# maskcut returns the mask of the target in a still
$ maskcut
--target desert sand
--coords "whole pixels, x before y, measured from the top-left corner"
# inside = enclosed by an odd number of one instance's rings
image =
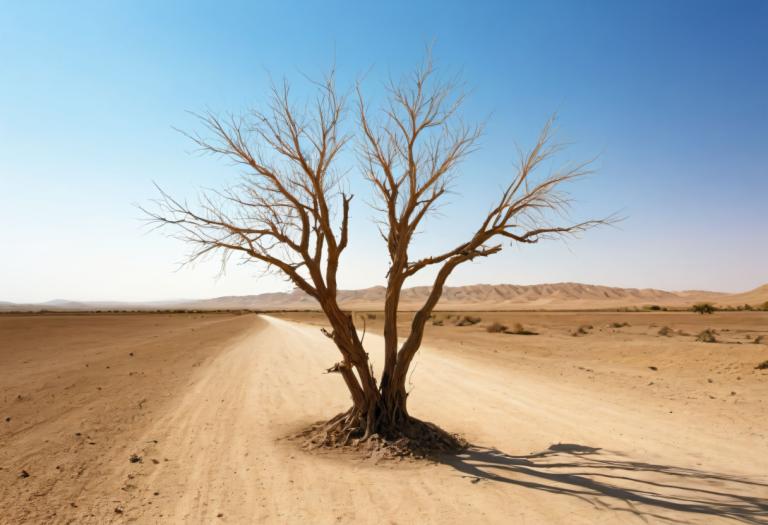
[[[768,371],[754,368],[768,357],[768,345],[753,342],[758,335],[768,336],[768,312],[727,312],[705,317],[683,312],[609,313],[502,313],[479,314],[480,324],[458,328],[449,313],[437,314],[445,326],[429,326],[411,378],[411,414],[463,435],[473,444],[464,454],[431,461],[379,461],[346,455],[306,452],[285,437],[318,420],[330,417],[348,406],[347,392],[338,375],[322,372],[337,360],[337,351],[318,329],[323,323],[318,314],[3,315],[0,321],[0,523],[584,523],[768,523]],[[379,313],[366,314],[366,342],[375,363],[380,362]],[[519,323],[540,335],[528,336],[486,332],[490,322]],[[695,334],[706,328],[716,329],[718,343],[695,342]],[[667,325],[673,335],[657,335]]]

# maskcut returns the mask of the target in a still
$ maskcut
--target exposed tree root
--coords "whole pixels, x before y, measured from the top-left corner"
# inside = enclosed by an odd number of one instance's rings
[[[466,448],[469,444],[458,435],[447,432],[432,423],[408,417],[400,425],[387,427],[380,425],[378,432],[370,431],[366,432],[366,422],[352,411],[339,414],[327,422],[319,422],[291,437],[298,441],[302,447],[308,450],[336,450],[357,453],[367,458],[383,459],[406,458],[428,458],[441,453],[456,453]]]

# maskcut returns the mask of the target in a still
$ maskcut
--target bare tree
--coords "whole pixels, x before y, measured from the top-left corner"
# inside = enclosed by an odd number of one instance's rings
[[[569,203],[568,194],[560,191],[563,184],[589,173],[589,163],[567,167],[534,180],[535,171],[562,149],[553,139],[553,120],[546,124],[530,152],[520,152],[519,167],[488,212],[479,217],[476,232],[465,242],[441,254],[414,260],[408,254],[416,231],[443,200],[460,162],[473,151],[482,130],[462,124],[457,115],[464,98],[454,85],[437,80],[430,60],[411,76],[388,86],[388,103],[373,117],[359,88],[356,92],[357,123],[355,136],[343,132],[342,125],[348,101],[336,88],[333,73],[315,85],[318,94],[308,109],[296,110],[287,84],[273,88],[268,109],[224,119],[209,113],[200,117],[211,137],[190,136],[205,151],[223,156],[246,169],[240,184],[224,191],[203,193],[199,206],[192,207],[161,191],[157,209],[148,213],[157,225],[171,227],[194,247],[190,261],[219,250],[225,259],[239,253],[283,274],[299,288],[317,300],[333,330],[325,332],[337,345],[342,359],[329,370],[340,374],[349,390],[353,407],[315,429],[311,436],[318,445],[333,445],[365,442],[372,438],[432,446],[454,446],[451,436],[408,415],[406,380],[411,363],[421,344],[426,323],[441,296],[446,281],[456,267],[468,261],[500,252],[503,240],[525,243],[582,232],[607,220],[568,222],[564,213]],[[352,197],[341,189],[336,157],[354,138],[364,177],[372,184],[375,204],[382,214],[379,229],[386,242],[389,255],[384,320],[385,362],[378,382],[351,315],[343,310],[337,300],[337,276],[340,258],[349,243],[349,208]],[[401,292],[407,279],[428,268],[437,270],[428,298],[415,315],[403,343],[399,344],[398,309]]]

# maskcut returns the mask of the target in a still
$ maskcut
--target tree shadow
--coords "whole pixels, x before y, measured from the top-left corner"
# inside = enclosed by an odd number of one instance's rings
[[[643,519],[652,518],[678,523],[687,523],[693,515],[720,517],[751,524],[768,524],[768,483],[742,477],[694,469],[627,460],[618,453],[606,453],[602,449],[574,444],[556,444],[541,452],[523,456],[512,456],[493,448],[472,446],[457,455],[443,455],[438,461],[454,468],[475,483],[483,481],[509,484],[543,492],[574,497],[584,501],[599,509],[631,513]]]

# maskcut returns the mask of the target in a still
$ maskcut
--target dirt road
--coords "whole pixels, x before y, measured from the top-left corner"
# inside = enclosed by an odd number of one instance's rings
[[[462,456],[431,464],[404,462],[383,464],[302,452],[281,438],[315,420],[331,416],[347,407],[348,397],[338,376],[321,372],[338,359],[336,351],[317,328],[267,316],[246,316],[213,320],[157,336],[157,340],[135,341],[127,358],[127,347],[119,349],[124,370],[146,375],[143,384],[111,382],[113,399],[102,389],[80,394],[70,412],[43,401],[50,390],[62,388],[60,371],[41,372],[33,363],[13,362],[15,382],[0,382],[0,393],[13,416],[0,435],[0,522],[5,523],[521,523],[768,523],[768,448],[764,413],[761,421],[713,421],[705,411],[680,412],[587,378],[579,385],[485,359],[425,348],[417,358],[412,380],[411,413],[466,436],[475,445]],[[175,344],[180,350],[162,362],[152,362],[151,354]],[[365,336],[376,363],[381,338],[370,333]],[[143,378],[121,373],[122,381],[139,381]],[[84,389],[79,371],[72,390]],[[41,403],[34,413],[26,403]]]

